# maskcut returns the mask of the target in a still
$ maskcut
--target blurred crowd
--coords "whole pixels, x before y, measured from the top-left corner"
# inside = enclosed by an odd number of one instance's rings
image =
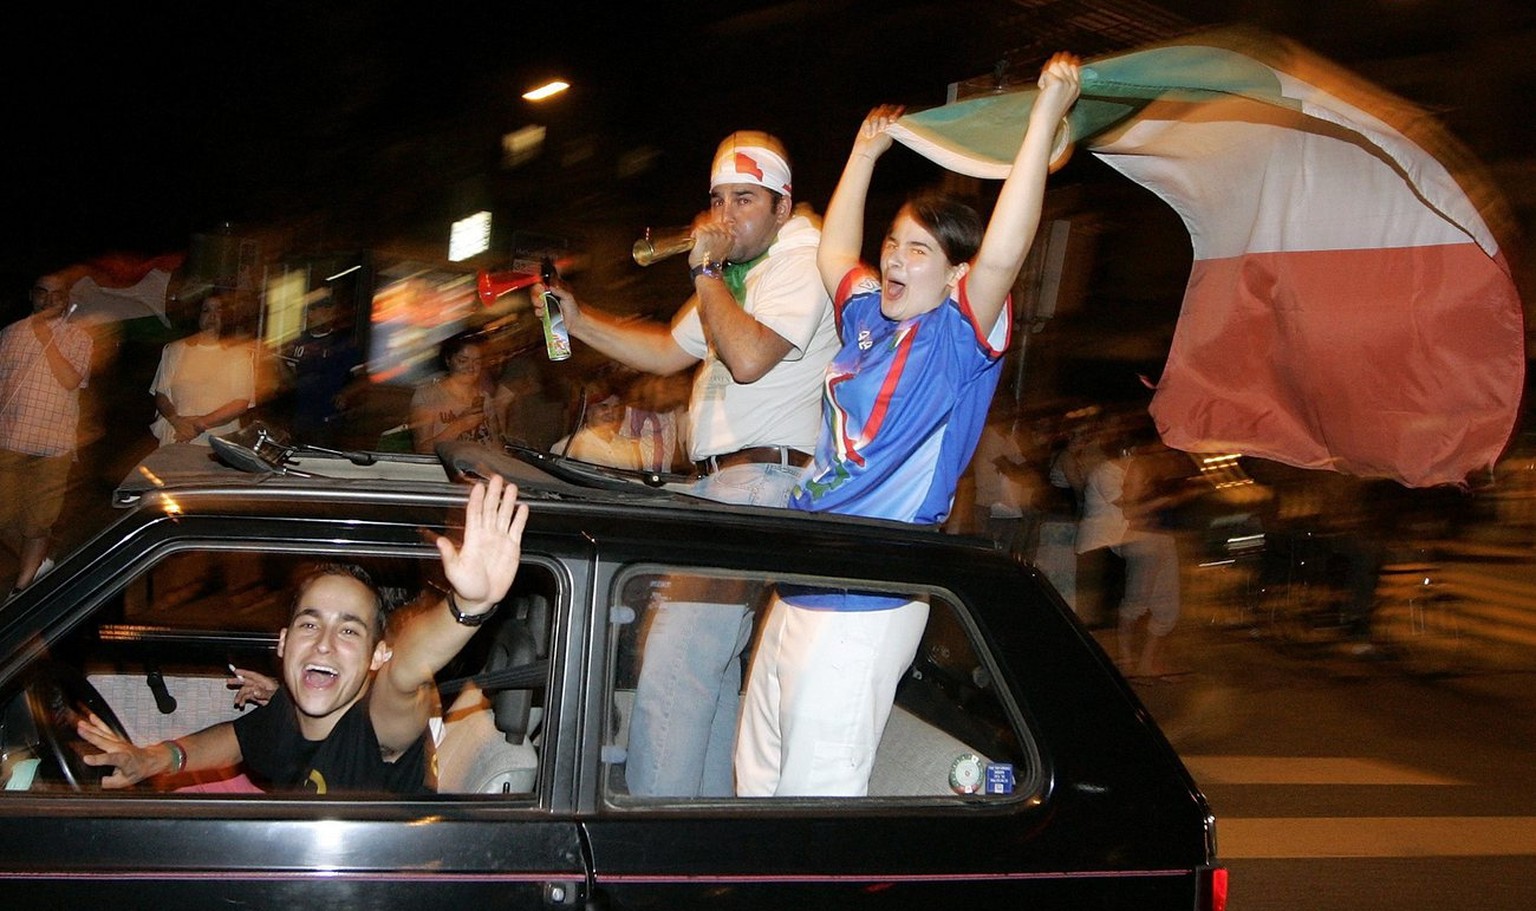
[[[1233,454],[1190,454],[1163,445],[1147,412],[1147,402],[1084,403],[1026,410],[996,401],[969,473],[972,509],[953,512],[947,530],[985,535],[1044,573],[1088,627],[1105,630],[1105,643],[1128,676],[1151,681],[1174,681],[1198,667],[1198,658],[1167,647],[1179,625],[1208,620],[1217,606],[1200,599],[1239,598],[1250,611],[1260,598],[1301,586],[1327,591],[1338,618],[1338,638],[1363,653],[1372,649],[1370,619],[1382,597],[1382,575],[1396,566],[1434,561],[1451,549],[1497,545],[1529,509],[1530,459],[1513,458],[1485,487],[1408,489],[1394,482],[1302,469]]]
[[[113,489],[159,446],[210,447],[209,439],[258,421],[286,442],[337,449],[431,452],[437,443],[452,440],[495,441],[626,469],[685,473],[688,376],[646,376],[606,362],[591,369],[550,364],[542,351],[491,324],[468,327],[441,341],[420,380],[383,382],[372,374],[364,344],[367,318],[323,293],[306,300],[300,331],[279,345],[262,341],[257,301],[249,294],[215,287],[169,295],[162,318],[113,319],[80,310],[70,290],[79,279],[67,273],[40,277],[28,291],[28,313],[5,327],[0,345],[0,526],[0,569],[14,594],[51,569],[53,562],[105,522]]]
[[[443,440],[494,441],[626,470],[688,474],[688,374],[647,375],[607,361],[563,371],[541,352],[489,327],[462,331],[442,340],[423,379],[408,384],[376,382],[359,341],[358,316],[324,295],[307,302],[301,332],[280,347],[263,344],[256,329],[256,304],[243,295],[215,289],[177,301],[162,323],[81,320],[71,309],[68,281],[44,275],[29,292],[30,312],[0,334],[0,475],[5,549],[0,553],[12,590],[25,587],[101,522],[114,487],[157,445],[206,446],[208,438],[256,420],[297,442],[324,447],[429,452]],[[1155,680],[1178,676],[1191,662],[1166,648],[1171,633],[1188,620],[1191,580],[1203,571],[1240,564],[1259,580],[1295,579],[1299,570],[1342,593],[1349,630],[1365,647],[1382,568],[1466,536],[1527,524],[1536,463],[1514,454],[1502,479],[1484,489],[1408,490],[1397,485],[1230,455],[1191,455],[1162,445],[1142,403],[1021,404],[999,392],[945,531],[984,535],[1041,570],[1087,624],[1105,630],[1126,673]]]

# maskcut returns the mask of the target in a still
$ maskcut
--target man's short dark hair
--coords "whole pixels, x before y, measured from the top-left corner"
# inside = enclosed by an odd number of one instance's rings
[[[387,619],[385,605],[378,587],[367,570],[356,564],[337,562],[325,562],[308,565],[301,570],[296,581],[290,611],[289,624],[296,617],[302,597],[312,585],[320,579],[329,576],[349,577],[365,584],[372,597],[375,610],[371,632],[376,642],[385,639]]]

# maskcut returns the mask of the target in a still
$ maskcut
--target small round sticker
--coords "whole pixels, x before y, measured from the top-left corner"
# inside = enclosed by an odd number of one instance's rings
[[[952,764],[949,777],[950,786],[957,794],[976,794],[982,789],[985,765],[981,758],[972,752],[957,757]]]

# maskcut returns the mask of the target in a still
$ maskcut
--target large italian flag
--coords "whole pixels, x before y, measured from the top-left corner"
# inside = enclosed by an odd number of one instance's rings
[[[1299,466],[1396,479],[1410,487],[1460,482],[1491,467],[1512,434],[1525,376],[1522,304],[1496,237],[1505,224],[1498,199],[1467,156],[1427,114],[1286,41],[1263,35],[1223,33],[1090,62],[1083,71],[1083,95],[1069,117],[1072,140],[1173,206],[1190,232],[1194,261],[1173,343],[1150,409],[1166,444],[1190,452],[1238,452]],[[953,170],[989,179],[1006,176],[1036,90],[966,100],[908,116],[897,126],[897,139]]]

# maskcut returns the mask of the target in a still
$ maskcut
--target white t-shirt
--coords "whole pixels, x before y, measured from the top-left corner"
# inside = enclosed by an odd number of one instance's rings
[[[582,428],[572,437],[563,437],[551,447],[551,452],[590,463],[623,469],[638,470],[644,468],[638,443],[632,439],[617,434],[610,438],[605,438],[590,428]]]
[[[815,260],[821,232],[804,217],[795,216],[784,225],[766,257],[747,274],[744,310],[793,346],[785,358],[754,383],[739,385],[709,346],[703,332],[696,298],[691,298],[674,319],[671,336],[684,351],[701,359],[693,384],[690,405],[689,457],[695,461],[756,446],[782,446],[813,453],[821,423],[821,391],[825,370],[839,346],[830,299],[822,283]]]
[[[1121,505],[1126,475],[1126,465],[1119,459],[1107,459],[1090,471],[1085,488],[1083,515],[1080,521],[1076,547],[1077,553],[1085,553],[1102,547],[1119,545],[1124,541],[1129,530],[1129,523],[1125,516]]]
[[[988,422],[982,432],[972,463],[976,491],[975,502],[992,516],[1017,518],[1022,516],[1022,508],[1028,497],[1028,493],[1017,479],[996,463],[1000,460],[1014,467],[1024,463],[1024,455],[1016,437],[1007,427],[996,422]]]
[[[207,414],[238,398],[254,408],[256,401],[255,363],[256,349],[252,344],[239,342],[226,345],[191,344],[188,338],[166,344],[150,391],[151,395],[164,393],[179,415],[200,415]],[[174,427],[162,416],[158,416],[150,428],[162,446],[176,442]],[[190,442],[206,444],[208,435],[223,435],[239,429],[239,419],[209,429]]]

